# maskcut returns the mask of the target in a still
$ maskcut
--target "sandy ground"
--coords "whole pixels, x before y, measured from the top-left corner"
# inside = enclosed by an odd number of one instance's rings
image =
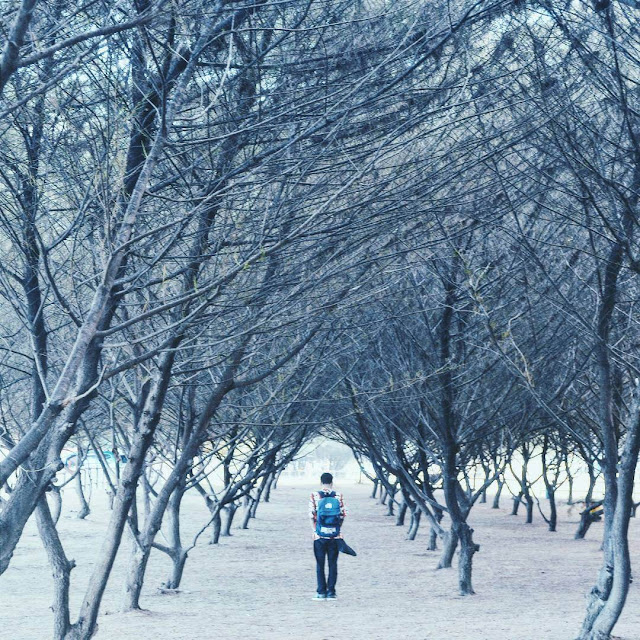
[[[191,553],[180,593],[173,595],[159,594],[156,588],[166,575],[167,561],[160,553],[152,557],[142,601],[145,611],[126,614],[117,613],[130,541],[126,541],[109,584],[99,622],[98,639],[167,640],[273,640],[277,639],[316,640],[569,640],[575,637],[584,608],[584,596],[593,583],[600,562],[599,541],[602,525],[595,525],[586,541],[573,541],[578,509],[569,514],[563,506],[559,533],[549,533],[537,513],[534,525],[525,525],[522,516],[509,517],[507,500],[499,512],[478,504],[472,517],[476,540],[482,547],[475,560],[474,583],[477,596],[462,598],[456,594],[456,570],[435,571],[437,553],[425,552],[426,527],[414,542],[405,541],[405,531],[384,515],[386,509],[369,498],[370,486],[353,484],[342,487],[351,513],[343,531],[348,542],[360,553],[357,558],[340,555],[337,601],[311,601],[315,584],[310,528],[305,516],[310,487],[288,479],[273,495],[271,503],[262,505],[247,531],[236,530],[218,546],[207,545],[207,534]],[[51,578],[37,534],[31,522],[9,570],[0,580],[0,638],[8,640],[44,640],[51,637]],[[69,491],[60,525],[68,555],[79,562],[73,573],[73,612],[77,611],[107,514],[97,508],[87,521],[76,521]],[[639,578],[631,587],[629,599],[615,633],[625,640],[640,640],[640,569],[635,568]],[[185,502],[185,531],[193,531],[204,522],[207,514],[196,495]],[[631,531],[633,559],[640,559],[640,521],[632,521]]]

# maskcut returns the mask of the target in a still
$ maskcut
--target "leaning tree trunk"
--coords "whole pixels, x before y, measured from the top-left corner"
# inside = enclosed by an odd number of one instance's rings
[[[407,540],[413,541],[416,537],[417,533],[419,529],[422,512],[419,508],[413,507],[411,511],[411,515],[410,524],[407,534]]]
[[[387,511],[386,516],[392,517],[394,514],[395,499],[396,491],[395,486],[391,491],[388,492],[388,498]]]
[[[617,462],[619,454],[619,444],[613,416],[613,397],[611,363],[608,344],[613,314],[616,305],[617,281],[622,263],[624,248],[620,242],[612,246],[607,260],[603,292],[598,311],[598,317],[596,350],[598,370],[599,396],[598,401],[598,415],[604,452],[604,462],[603,469],[605,485],[604,506],[604,534],[603,539],[604,563],[595,586],[591,590],[579,640],[599,640],[608,639],[615,620],[611,623],[612,606],[607,607],[609,600],[613,593],[613,583],[617,576],[618,586],[616,591],[620,602],[621,589],[619,583],[624,567],[616,567],[617,554],[620,550],[620,530],[614,535],[614,522],[619,525],[622,514],[616,513],[620,499],[617,472]],[[625,444],[629,445],[630,433]],[[632,418],[636,424],[636,414]],[[607,612],[601,619],[606,607]],[[607,622],[611,627],[606,630]],[[622,600],[626,599],[626,591]]]
[[[574,536],[574,539],[584,539],[592,523],[596,522],[601,520],[601,516],[592,514],[592,508],[602,505],[602,501],[593,503],[593,496],[596,480],[593,462],[587,461],[589,480],[589,484],[585,499],[585,508],[580,515],[581,516],[577,531]]]
[[[127,518],[132,506],[145,455],[152,441],[156,418],[160,415],[152,411],[130,448],[129,461],[124,467],[103,544],[100,556],[94,568],[88,584],[77,621],[73,625],[64,640],[87,640],[95,634],[97,617],[100,605],[121,541]],[[148,401],[154,405],[161,399],[159,395],[163,393],[165,389],[158,389]]]
[[[251,506],[251,518],[255,518],[257,511],[259,505],[261,501],[267,485],[268,480],[268,476],[265,476],[262,481],[259,488],[254,500]]]
[[[58,470],[62,469],[62,464],[58,455],[55,456],[60,467],[56,467],[55,460],[49,455],[52,448],[45,441],[38,448],[30,460],[23,464],[23,468],[18,472],[16,480],[0,514],[0,576],[8,568],[16,547],[21,537],[24,527],[36,508],[38,503]]]
[[[403,500],[398,509],[396,517],[396,523],[395,521],[396,526],[404,526],[405,522],[406,514],[408,509],[408,505],[406,499]]]
[[[599,502],[588,504],[584,510],[580,514],[580,520],[578,528],[573,539],[584,539],[592,523],[600,521],[602,518],[602,511],[601,509],[603,502],[599,500]]]
[[[261,493],[259,490],[257,495],[253,500],[250,509],[250,518],[256,518],[257,512],[258,507],[260,503]]]
[[[254,498],[248,494],[245,498],[245,509],[242,522],[241,528],[245,530],[249,528],[249,522],[251,518],[253,502]]]
[[[629,428],[618,468],[617,488],[615,510],[605,540],[605,560],[597,582],[591,591],[579,640],[608,640],[625,604],[631,578],[631,567],[628,540],[628,530],[633,500],[634,478],[640,447],[640,394],[638,394],[633,404],[632,424]],[[605,502],[605,518],[607,506]]]
[[[269,473],[267,483],[264,494],[264,503],[270,503],[271,492],[274,482],[275,472]]]

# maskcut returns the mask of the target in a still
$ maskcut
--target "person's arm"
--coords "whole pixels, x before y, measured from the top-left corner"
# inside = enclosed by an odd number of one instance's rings
[[[342,493],[340,493],[340,502],[341,516],[342,520],[344,520],[347,514],[347,510]]]
[[[308,508],[309,516],[312,521],[314,532],[316,528],[317,516],[317,511],[315,498],[315,494],[312,492],[310,496]]]

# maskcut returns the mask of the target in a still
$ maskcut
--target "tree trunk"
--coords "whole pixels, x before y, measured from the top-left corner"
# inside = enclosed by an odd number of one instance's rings
[[[80,502],[80,508],[78,512],[76,517],[79,519],[83,519],[87,517],[90,513],[90,508],[85,496],[82,483],[82,471],[78,470],[75,480],[75,487],[79,502]]]
[[[256,517],[257,510],[260,503],[266,487],[267,483],[267,476],[262,481],[255,497],[251,506],[251,519]]]
[[[611,519],[608,535],[605,534],[605,558],[597,583],[591,591],[579,640],[608,640],[621,613],[627,597],[631,575],[631,568],[628,541],[628,530],[633,500],[634,478],[640,447],[640,393],[635,399],[632,414],[632,423],[629,427],[618,467],[617,489],[614,515]],[[606,516],[607,502],[604,506]]]
[[[427,551],[437,551],[437,541],[438,535],[436,529],[431,525],[429,533],[429,539],[427,547]]]
[[[595,503],[587,504],[585,508],[580,515],[581,516],[579,526],[573,539],[584,539],[592,523],[596,522],[601,520],[601,509],[597,509],[602,506],[602,501]]]
[[[492,505],[492,509],[500,509],[500,499],[504,484],[503,480],[498,479],[497,483],[498,487],[494,497]]]
[[[151,511],[151,485],[147,476],[146,470],[141,473],[141,480],[140,484],[142,488],[144,514],[145,520],[148,518]]]
[[[529,492],[525,493],[526,507],[526,523],[531,525],[533,518],[534,501]]]
[[[253,498],[248,494],[245,499],[245,509],[242,522],[241,529],[249,529],[249,522],[251,517],[253,502]]]
[[[511,515],[515,516],[516,515],[518,514],[519,508],[522,500],[523,494],[524,496],[523,492],[519,492],[518,495],[513,498],[513,505]]]
[[[26,523],[34,512],[41,497],[46,495],[45,491],[61,465],[57,468],[49,454],[49,447],[43,442],[27,463],[19,470],[14,486],[0,513],[0,575],[7,569]]]
[[[550,532],[556,532],[557,522],[557,507],[555,497],[555,489],[548,487],[547,490],[550,507],[550,514],[548,526]]]
[[[443,541],[443,548],[437,569],[451,568],[453,559],[458,543],[458,536],[456,531],[452,528],[445,533]]]
[[[376,499],[379,485],[379,481],[376,477],[373,481],[373,487],[372,491],[371,496],[372,499]]]
[[[36,518],[39,533],[45,548],[52,571],[54,580],[54,600],[51,608],[54,615],[54,629],[53,636],[54,640],[63,640],[70,628],[69,594],[71,570],[75,567],[75,562],[67,559],[55,526],[46,498],[42,497],[36,509]]]
[[[123,611],[139,610],[141,608],[139,602],[145,574],[150,554],[151,546],[142,548],[138,541],[134,540],[132,546],[125,583],[124,597],[122,608]]]
[[[392,491],[388,492],[388,496],[387,511],[386,516],[390,517],[394,515],[395,508],[395,496],[396,492],[395,487]]]
[[[142,469],[143,458],[152,440],[153,430],[143,429],[132,443],[129,454],[129,462],[124,466],[119,487],[114,500],[113,509],[106,533],[101,553],[90,578],[81,607],[78,619],[73,625],[65,640],[87,640],[95,634],[97,616],[104,591],[121,542],[124,528],[135,496],[138,479]],[[133,580],[130,585],[135,587],[135,579],[139,576],[132,566],[129,575]],[[146,561],[144,553],[140,551],[140,558],[136,558],[139,564]],[[136,598],[128,598],[134,604],[137,608]]]
[[[404,526],[406,514],[408,509],[408,505],[406,501],[407,500],[403,500],[397,512],[396,521],[396,526]]]
[[[55,527],[58,522],[61,515],[62,503],[62,498],[60,488],[54,484],[50,484],[46,494],[50,497],[53,504],[53,508],[51,510],[51,516]]]
[[[583,515],[581,518],[578,528],[574,536],[574,539],[584,539],[591,525],[592,521],[588,517]]]
[[[172,564],[171,575],[162,586],[168,589],[178,589],[180,585],[188,555],[185,551],[181,550],[178,552],[171,554]]]
[[[49,467],[38,464],[38,480],[31,476],[26,491],[15,496],[15,501],[7,505],[0,515],[0,574],[7,568],[23,527],[35,508],[44,488],[60,468],[59,456],[64,445],[74,430],[78,417],[87,405],[96,376],[92,358],[101,351],[96,345],[96,333],[107,322],[110,310],[114,309],[113,294],[117,280],[127,259],[127,247],[135,228],[139,210],[153,171],[164,146],[166,131],[157,132],[146,154],[128,173],[125,186],[129,185],[124,207],[118,217],[118,231],[112,246],[116,247],[109,257],[82,323],[75,334],[48,399],[38,417],[13,448],[11,454],[0,461],[0,487],[20,466],[24,467],[28,461],[46,463]],[[75,624],[68,635],[80,638],[94,631],[96,621],[83,618]],[[82,602],[84,611],[99,605],[92,597]],[[81,400],[68,403],[69,398],[86,389],[90,390]],[[178,104],[172,101],[169,105],[169,122]],[[101,600],[102,590],[98,587],[94,594]],[[8,524],[11,528],[8,536],[4,530]]]
[[[549,518],[547,518],[541,508],[539,507],[543,518],[547,523],[550,532],[555,532],[557,525],[557,508],[555,496],[557,484],[559,476],[559,462],[555,474],[552,474],[547,455],[549,450],[549,438],[546,433],[543,439],[542,456],[542,475],[546,491],[546,496],[549,502],[550,510]],[[556,453],[556,461],[557,459],[557,451]]]
[[[231,537],[232,535],[231,530],[234,517],[238,509],[238,507],[235,503],[231,503],[225,507],[226,518],[222,534],[223,537]]]
[[[170,548],[169,552],[172,562],[172,567],[171,574],[162,586],[168,589],[177,589],[180,585],[189,551],[183,549],[181,540],[180,517],[180,511],[185,491],[186,479],[182,476],[173,492],[169,501],[168,510],[168,525],[167,530]],[[216,504],[216,515],[219,515],[219,508]]]
[[[485,467],[484,468],[485,477],[484,482],[484,488],[481,493],[480,502],[480,503],[485,504],[487,501],[487,482],[489,481],[490,475],[491,475],[490,470]]]
[[[407,535],[407,540],[413,541],[416,537],[417,533],[419,529],[422,512],[418,507],[414,507],[411,512],[411,517],[409,529]]]
[[[475,544],[472,539],[473,531],[466,523],[457,524],[457,534],[460,541],[460,546],[459,563],[458,567],[459,571],[459,591],[460,595],[472,595],[475,593],[472,587],[472,562],[473,556],[479,549],[479,545]]]
[[[168,519],[167,533],[169,544],[166,549],[158,545],[166,553],[172,558],[173,562],[184,565],[187,555],[182,548],[180,530],[180,510],[185,490],[185,470],[190,467],[190,452],[187,448],[175,466],[157,497],[149,517],[145,520],[144,529],[133,543],[133,549],[125,584],[125,593],[123,603],[123,611],[128,611],[140,608],[139,599],[150,554],[157,533],[160,529],[166,510]],[[184,566],[180,566],[179,571],[181,576]],[[171,576],[167,582],[172,581]]]
[[[212,535],[209,544],[218,544],[222,529],[222,520],[220,510],[216,508],[216,512],[217,513],[213,514],[212,531]]]
[[[566,468],[568,483],[568,495],[567,504],[571,506],[574,502],[573,497],[573,489],[574,479],[572,474],[570,472],[567,464]]]
[[[260,503],[260,497],[259,499],[260,491],[258,494],[253,500],[251,504],[250,511],[250,518],[256,518],[257,510]]]
[[[593,464],[594,463],[590,462],[588,463],[589,485],[585,499],[585,506],[588,507],[591,503],[593,499],[593,493],[595,489],[596,477]]]
[[[594,505],[599,506],[603,502],[593,503],[593,494],[595,487],[596,477],[592,460],[586,460],[589,478],[589,484],[585,499],[585,509],[581,512],[581,516],[578,528],[574,536],[574,539],[584,539],[592,523],[601,520],[601,516],[596,517],[590,512]]]
[[[271,492],[273,486],[275,474],[271,472],[268,477],[267,485],[265,489],[264,496],[264,500],[265,504],[270,502]]]

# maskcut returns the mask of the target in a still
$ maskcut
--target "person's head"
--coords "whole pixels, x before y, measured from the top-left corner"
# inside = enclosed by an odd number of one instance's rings
[[[326,472],[322,474],[320,479],[323,486],[331,486],[333,483],[333,477],[331,473]]]

